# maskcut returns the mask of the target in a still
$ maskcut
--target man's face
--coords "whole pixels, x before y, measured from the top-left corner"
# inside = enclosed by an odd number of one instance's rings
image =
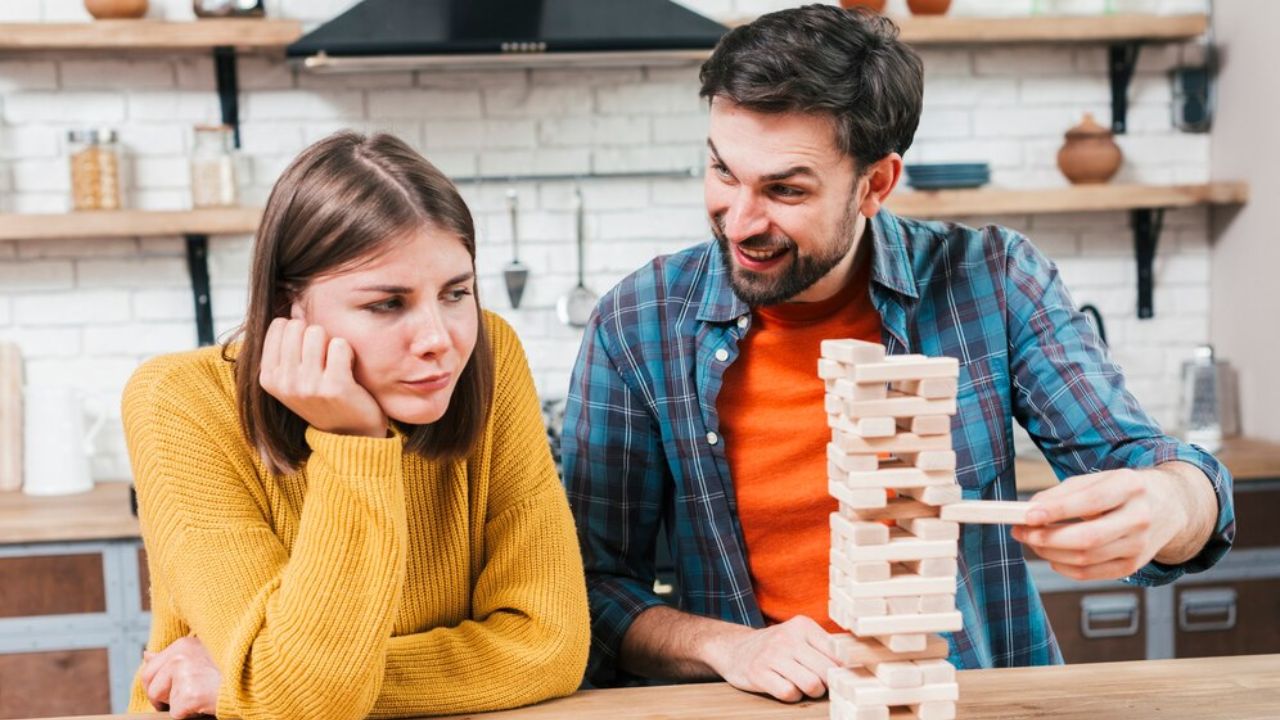
[[[782,302],[822,300],[838,292],[847,274],[833,270],[850,267],[856,239],[860,236],[866,220],[857,212],[859,197],[866,190],[856,177],[853,159],[836,147],[834,125],[830,118],[808,113],[769,114],[751,111],[719,96],[711,102],[709,139],[709,164],[704,183],[706,207],[736,294],[752,307]]]

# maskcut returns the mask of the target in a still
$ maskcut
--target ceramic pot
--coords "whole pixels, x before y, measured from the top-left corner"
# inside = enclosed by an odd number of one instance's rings
[[[1115,142],[1111,130],[1097,123],[1091,114],[1086,113],[1081,123],[1066,132],[1064,144],[1058,153],[1057,160],[1060,170],[1074,184],[1106,183],[1115,175],[1123,161],[1123,153]]]
[[[951,0],[907,0],[908,6],[913,15],[938,15],[945,14],[949,9],[951,5]]]
[[[866,8],[871,11],[877,13],[883,13],[887,0],[840,0],[841,6],[846,9],[861,8]]]
[[[96,19],[109,19],[142,18],[148,11],[148,0],[84,0],[85,9]]]

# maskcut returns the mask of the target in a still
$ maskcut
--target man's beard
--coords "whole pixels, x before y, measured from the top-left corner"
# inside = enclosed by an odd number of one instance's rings
[[[712,232],[716,238],[723,262],[728,269],[731,288],[739,298],[752,307],[777,304],[788,300],[803,292],[825,276],[848,255],[855,242],[857,214],[856,207],[851,203],[838,225],[835,236],[813,255],[800,255],[794,241],[786,235],[771,236],[765,235],[752,236],[741,243],[750,250],[787,250],[793,256],[775,275],[760,273],[739,266],[723,229],[723,215],[712,218]]]

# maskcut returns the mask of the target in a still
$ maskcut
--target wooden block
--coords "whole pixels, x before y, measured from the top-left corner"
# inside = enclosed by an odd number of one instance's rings
[[[908,653],[917,652],[928,649],[929,637],[937,637],[936,635],[920,634],[898,634],[880,637],[879,640],[889,648],[892,652],[904,655]]]
[[[845,378],[848,374],[848,370],[845,365],[837,361],[825,358],[819,358],[817,365],[817,376],[823,380]]]
[[[831,513],[829,517],[833,540],[838,537],[848,544],[860,547],[867,546],[886,545],[890,539],[890,528],[878,522],[852,521],[845,518],[838,513]]]
[[[962,498],[962,488],[958,485],[944,485],[902,489],[900,492],[925,504],[936,506],[948,506],[960,502]]]
[[[935,701],[906,706],[912,717],[916,720],[956,720],[956,703],[949,701]]]
[[[922,684],[929,684],[950,683],[956,681],[956,668],[944,659],[915,660],[913,664],[922,672]]]
[[[1009,524],[1013,525],[1026,524],[1028,511],[1034,505],[1030,502],[1016,501],[967,501],[945,505],[941,510],[941,519],[964,523],[985,524]]]
[[[957,407],[955,398],[927,399],[891,391],[885,399],[873,400],[858,400],[847,398],[844,403],[844,413],[853,418],[876,416],[909,417],[922,416],[952,415],[956,413]],[[849,381],[841,379],[837,381],[837,389]],[[845,397],[841,392],[836,393]]]
[[[861,453],[853,454],[845,452],[833,443],[827,443],[827,457],[829,462],[835,464],[846,472],[867,472],[876,470],[879,466],[879,459],[877,453]]]
[[[839,687],[841,693],[852,700],[855,705],[884,705],[888,706],[916,704],[941,701],[956,701],[958,697],[958,686],[954,683],[923,685],[918,687],[896,689],[887,687],[866,668],[833,668],[828,675],[830,686]],[[832,683],[832,675],[837,675]],[[836,673],[848,673],[843,676]]]
[[[892,575],[890,563],[886,561],[856,563],[847,561],[838,566],[843,575],[850,581],[860,583],[883,581],[888,580]],[[833,563],[832,568],[838,567]]]
[[[886,597],[885,600],[887,607],[887,614],[892,615],[919,614],[922,612],[921,605],[921,596],[917,595],[906,595],[895,597]]]
[[[959,524],[935,518],[922,517],[924,518],[905,518],[897,522],[898,527],[923,540],[959,540]]]
[[[852,515],[854,510],[882,508],[887,505],[888,498],[885,490],[876,488],[851,488],[839,481],[829,480],[828,485],[828,492],[840,502],[843,513],[847,509],[846,515]]]
[[[897,427],[893,417],[864,417],[863,418],[838,420],[835,426],[866,438],[874,438],[891,437],[897,434]]]
[[[954,578],[958,571],[958,564],[955,557],[937,557],[917,560],[902,561],[903,572],[914,574],[926,577],[945,577]]]
[[[828,416],[835,416],[838,421],[838,416],[844,412],[844,403],[842,399],[835,395],[829,393],[824,395],[824,409]]]
[[[925,470],[954,470],[956,466],[956,453],[952,450],[936,450],[916,453],[904,453],[897,458],[906,464]]]
[[[861,582],[849,582],[840,588],[851,598],[864,597],[872,597],[881,598],[946,594],[954,594],[956,590],[956,581],[954,577],[926,577],[912,574],[893,575],[885,580]],[[849,577],[844,568],[852,566],[845,555],[845,560],[841,562],[833,562],[832,566],[838,568]],[[954,610],[954,607],[946,609]]]
[[[852,509],[853,516],[849,518],[869,521],[898,520],[909,518],[926,517],[937,517],[939,508],[925,504],[910,498],[895,498],[888,501],[887,505],[882,508],[860,509]]]
[[[843,545],[839,548],[851,562],[891,561],[922,560],[928,558],[954,558],[957,553],[957,543],[953,541],[923,541],[906,534],[896,537],[891,533],[889,542],[885,544],[860,546],[850,545]]]
[[[938,635],[920,635],[920,649],[908,651],[896,652],[876,638],[859,638],[847,633],[831,634],[831,643],[832,654],[842,666],[849,667],[872,665],[882,662],[905,660],[920,660],[943,659],[949,656],[949,646],[946,640]]]
[[[887,599],[878,597],[850,597],[841,588],[831,587],[829,594],[829,607],[834,609],[836,613],[852,618],[884,616],[888,611]]]
[[[826,392],[824,400],[828,398],[832,399],[832,406],[836,408],[835,412],[839,414],[848,414],[848,403],[855,402],[876,401],[888,399],[889,387],[884,383],[876,383],[856,384],[852,383],[845,378],[840,379],[824,381]]]
[[[920,487],[954,485],[956,481],[955,473],[951,471],[926,471],[897,462],[881,463],[878,470],[871,472],[849,472],[844,479],[845,484],[854,488],[872,487],[887,488],[916,488]]]
[[[914,688],[924,685],[924,674],[916,665],[908,661],[902,662],[888,662],[878,663],[872,670],[873,674],[885,686],[892,689]]]
[[[931,613],[950,612],[957,608],[955,594],[944,594],[940,595],[921,595],[920,612],[925,613]]]
[[[952,450],[950,435],[920,436],[911,433],[899,433],[893,437],[883,438],[864,438],[835,428],[833,432],[833,443],[844,453],[878,453],[883,452],[895,454],[937,450]]]
[[[891,384],[891,389],[910,395],[931,399],[951,398],[956,397],[958,389],[957,378],[952,377],[897,381]]]
[[[914,720],[914,715],[903,715],[896,711],[911,712],[905,708],[890,709],[888,706],[878,705],[860,706],[854,705],[850,699],[842,696],[838,692],[832,691],[830,699],[830,711],[829,720],[908,720]]]
[[[920,355],[887,356],[882,362],[860,362],[853,368],[852,379],[857,383],[872,382],[890,382],[904,380],[916,380],[932,378],[953,378],[958,376],[958,359],[949,357],[927,357]]]
[[[852,630],[857,635],[884,635],[947,632],[953,632],[962,629],[963,621],[959,610],[951,612],[896,616],[888,615],[877,617],[857,617]]]
[[[879,362],[885,358],[885,349],[883,345],[854,339],[828,339],[820,342],[820,351],[822,357],[850,365]]]
[[[899,429],[923,436],[950,434],[951,418],[944,415],[924,416],[897,418]]]

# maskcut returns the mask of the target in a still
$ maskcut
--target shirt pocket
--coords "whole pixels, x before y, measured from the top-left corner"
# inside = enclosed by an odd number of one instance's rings
[[[952,418],[952,442],[956,455],[956,478],[968,499],[992,497],[991,486],[1008,473],[1012,463],[1012,440],[1010,401],[1010,382],[1006,364],[986,359],[963,364],[959,367],[956,415]]]

